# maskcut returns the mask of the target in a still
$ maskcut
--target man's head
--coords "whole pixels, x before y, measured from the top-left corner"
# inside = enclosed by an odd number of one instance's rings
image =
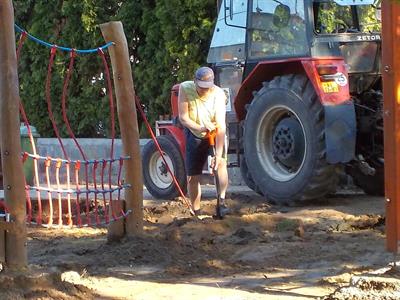
[[[196,70],[195,75],[194,81],[197,87],[198,87],[202,89],[209,89],[213,87],[214,87],[214,73],[212,69],[208,67],[201,67]]]

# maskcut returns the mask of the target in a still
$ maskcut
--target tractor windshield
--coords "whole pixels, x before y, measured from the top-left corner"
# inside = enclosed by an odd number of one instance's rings
[[[278,1],[272,0],[258,0],[254,1],[249,21],[249,47],[248,52],[250,58],[285,57],[306,55],[309,50],[307,41],[304,1],[282,0]]]
[[[320,34],[356,33],[376,33],[381,31],[380,13],[380,9],[372,5],[347,5],[343,6],[333,2],[314,2],[314,15],[315,33]]]

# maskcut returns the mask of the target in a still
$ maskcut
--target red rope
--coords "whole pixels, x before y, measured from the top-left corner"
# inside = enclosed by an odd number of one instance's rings
[[[108,174],[109,172],[108,181],[108,186],[110,190],[112,189],[112,165],[113,161],[112,159],[109,163],[109,167]],[[113,200],[112,192],[111,191],[109,192],[110,206]]]
[[[97,193],[97,189],[96,174],[98,163],[99,162],[95,160],[93,164],[93,177],[94,191],[95,189],[94,196],[94,200],[95,212],[95,216],[96,224],[99,225],[100,223],[100,221],[98,211]]]
[[[81,164],[80,160],[75,163],[75,179],[77,194],[76,200],[77,216],[77,223],[80,228],[82,225],[80,213],[80,196],[79,177],[79,172]]]
[[[62,99],[61,98],[62,106],[62,112],[63,120],[66,126],[68,134],[73,140],[76,146],[81,154],[82,158],[86,161],[86,156],[82,148],[78,142],[74,133],[71,127],[67,114],[67,110],[66,101],[68,92],[68,88],[74,67],[74,61],[76,56],[76,52],[73,48],[70,54],[70,60],[68,68],[65,77],[63,86]],[[72,222],[70,210],[70,196],[68,193],[68,198],[69,220],[70,225],[72,226]],[[67,170],[67,180],[69,186],[69,170]],[[79,193],[77,196],[79,203]],[[79,217],[78,222],[81,222]],[[88,198],[87,201],[88,203]]]
[[[104,208],[105,218],[107,225],[109,221],[108,212],[106,197],[106,193],[104,191],[105,187],[104,186],[104,173],[106,166],[107,168],[107,163],[104,159],[102,162],[101,177],[101,187],[103,191],[102,196],[103,194]],[[112,192],[110,192],[110,197],[112,194]]]
[[[29,124],[22,102],[20,100],[19,107],[21,116],[27,129],[30,141],[34,154],[36,154],[36,149],[34,141]],[[32,220],[32,202],[30,196],[29,187],[25,182],[26,197],[27,205],[27,220],[30,224]],[[20,36],[16,53],[17,59],[17,63],[19,62],[21,53],[22,52],[22,48],[27,37],[27,32],[23,31]],[[42,212],[41,203],[40,192],[38,192],[38,211],[37,222],[41,225]],[[34,159],[34,168],[36,177],[36,181],[38,181],[37,170],[37,161],[38,160]],[[23,163],[27,160],[27,155],[25,152],[22,159]]]
[[[85,205],[85,216],[86,214],[87,223],[90,227],[91,223],[90,212],[89,192],[86,192]],[[89,176],[88,163],[85,162],[85,183],[86,191],[90,190],[89,189]]]
[[[23,118],[25,126],[27,129],[28,135],[34,156],[35,155],[37,154],[35,142],[29,124],[23,105],[21,101],[19,106],[20,110],[20,114],[22,115],[22,120]],[[42,224],[42,209],[41,196],[40,191],[37,191],[38,212],[37,216],[36,221],[38,224]],[[39,177],[38,166],[38,162],[36,158],[33,158],[34,167],[35,179],[35,186],[38,187],[40,186]],[[29,218],[31,217],[32,213],[31,208],[32,210],[32,207],[30,203],[28,203],[28,212]],[[28,190],[27,195],[27,202],[31,202],[30,198],[30,194]],[[23,163],[28,157],[26,151],[23,158]]]
[[[191,204],[187,199],[182,190],[174,174],[170,168],[164,156],[164,154],[159,144],[153,131],[143,110],[138,96],[136,96],[135,99],[136,105],[141,114],[143,120],[155,144],[157,149],[161,156],[166,166],[168,171],[172,177],[174,183],[178,191],[184,202],[190,211],[190,213],[194,215],[194,212]]]
[[[82,156],[83,160],[87,160],[84,152],[82,148],[78,142],[72,130],[67,114],[66,102],[68,89],[69,84],[74,67],[74,60],[76,56],[76,53],[73,49],[70,54],[70,60],[67,72],[64,80],[62,96],[62,113],[64,122],[67,128],[67,130],[70,136],[73,140]]]
[[[115,112],[113,95],[112,90],[112,84],[109,67],[103,50],[99,47],[98,51],[103,63],[105,76],[107,84],[107,92],[109,99],[110,113],[110,117],[111,141],[110,158],[113,159],[114,157],[114,151],[115,129]],[[112,159],[109,164],[108,177],[108,182],[110,191],[112,187]],[[112,193],[111,190],[109,194],[110,196],[110,206],[112,202]],[[108,214],[106,210],[106,222],[108,222]]]
[[[63,225],[62,218],[62,200],[61,193],[59,192],[57,193],[58,201],[58,225],[61,227]],[[58,159],[56,163],[56,179],[57,189],[59,190],[61,189],[60,180],[60,170],[62,163],[60,159]]]
[[[72,138],[80,153],[84,161],[88,161],[86,155],[82,148],[78,142],[70,124],[67,113],[67,107],[66,102],[69,83],[74,69],[74,64],[76,53],[73,49],[70,54],[70,60],[67,72],[64,81],[62,97],[62,113],[64,122],[67,128],[68,134]],[[89,193],[86,192],[86,198],[85,205],[86,203],[85,212],[86,216],[89,227],[91,224],[90,214]],[[89,165],[85,164],[85,174],[86,190],[90,189],[89,188],[88,181],[89,178],[88,173],[88,166]],[[81,220],[79,215],[78,223],[81,227]],[[78,194],[77,199],[79,203],[79,196]],[[77,183],[77,187],[79,188],[79,183]],[[77,179],[79,179],[79,174]],[[80,165],[79,168],[80,170]]]
[[[110,73],[107,61],[104,54],[103,50],[100,48],[97,50],[101,57],[103,62],[105,75],[107,83],[107,91],[109,99],[110,111],[110,118],[111,122],[110,126],[111,132],[111,140],[112,138],[110,153],[110,158],[114,158],[114,149],[115,129],[115,120],[114,103],[112,89],[112,85]]]
[[[46,82],[46,89],[45,87],[46,95],[46,99],[49,116],[50,119],[53,127],[53,129],[59,142],[63,152],[65,159],[69,160],[68,159],[68,156],[60,136],[54,117],[52,110],[51,101],[50,86],[51,82],[52,68],[57,49],[57,46],[53,46],[51,49],[51,55],[50,55],[48,68]]]
[[[70,192],[68,192],[67,195],[67,200],[68,216],[67,214],[68,226],[70,226],[70,228],[73,224],[72,218],[71,201],[71,197]],[[67,181],[67,190],[69,191],[70,189],[70,161],[69,161],[64,165],[66,165]]]
[[[37,222],[38,224],[42,224],[42,211],[41,194],[39,190],[37,192],[38,210]],[[35,157],[34,161],[35,179],[35,186],[38,187],[40,186],[39,180],[38,163],[37,159]]]
[[[27,206],[27,211],[28,209],[27,216],[27,222],[30,223],[31,223],[32,219],[32,204],[30,196],[29,187],[30,186],[26,184],[26,180],[24,180],[25,182],[25,191]]]
[[[51,191],[50,193],[51,187],[49,171],[51,164],[51,159],[49,158],[45,160],[45,166],[47,185],[49,190],[48,194],[49,208],[49,213],[48,226],[52,226],[53,222],[53,207],[52,196]]]
[[[118,187],[120,187],[122,186],[121,177],[123,164],[123,160],[121,157],[119,160],[119,165],[117,181]],[[122,206],[121,205],[121,189],[118,189],[118,194],[117,198],[118,202],[118,210],[119,208],[122,212],[123,215],[124,213],[124,211]],[[115,220],[116,219],[115,214],[115,209],[114,209],[112,201],[111,202],[113,219]]]
[[[25,41],[27,36],[27,32],[25,31],[24,30],[21,34],[19,39],[17,51],[16,50],[17,61],[19,61],[20,55],[22,48],[23,45]]]

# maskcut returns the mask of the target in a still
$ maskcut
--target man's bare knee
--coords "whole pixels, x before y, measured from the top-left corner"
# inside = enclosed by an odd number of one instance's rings
[[[187,180],[189,184],[191,184],[198,183],[200,179],[199,180],[199,175],[195,175],[193,176],[187,176]]]

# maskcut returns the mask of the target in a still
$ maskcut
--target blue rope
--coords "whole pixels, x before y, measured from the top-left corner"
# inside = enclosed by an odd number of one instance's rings
[[[29,38],[30,39],[36,42],[49,48],[51,48],[55,47],[58,49],[62,51],[70,52],[74,51],[75,53],[82,54],[94,53],[98,51],[100,49],[105,49],[114,44],[113,42],[110,42],[100,47],[93,49],[76,49],[65,47],[54,45],[39,39],[30,34],[20,27],[18,25],[14,24],[16,31],[20,32],[21,33],[25,32]]]

